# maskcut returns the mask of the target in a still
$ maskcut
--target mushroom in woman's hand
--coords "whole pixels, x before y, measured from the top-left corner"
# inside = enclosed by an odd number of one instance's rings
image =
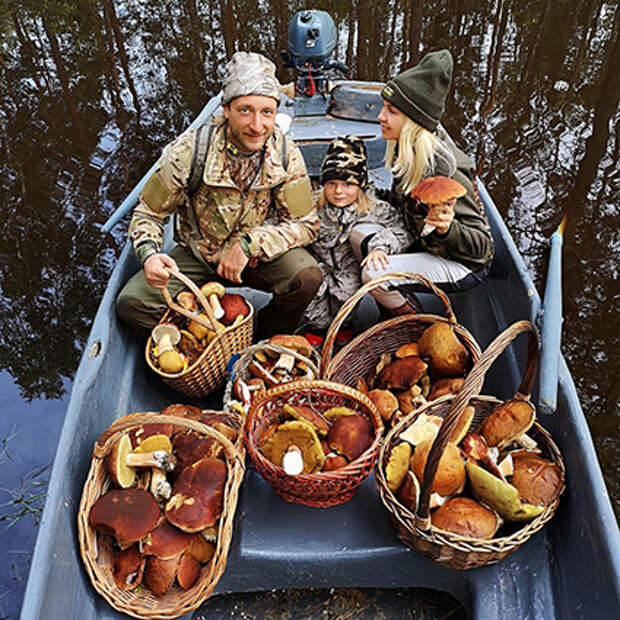
[[[151,335],[154,342],[158,348],[158,362],[160,367],[163,372],[172,374],[180,372],[183,368],[184,362],[182,355],[173,347],[180,342],[181,334],[177,326],[172,323],[165,322],[157,325],[153,328]]]
[[[463,196],[467,193],[466,189],[462,184],[455,180],[448,177],[440,176],[436,176],[427,178],[418,183],[413,189],[411,193],[411,197],[429,206],[429,213],[435,206],[446,206],[453,209],[457,199]],[[426,236],[435,230],[435,226],[425,223],[420,236]]]
[[[207,299],[210,305],[216,319],[221,319],[224,315],[224,310],[221,305],[219,299],[226,294],[224,286],[218,282],[209,282],[201,287],[201,292]]]

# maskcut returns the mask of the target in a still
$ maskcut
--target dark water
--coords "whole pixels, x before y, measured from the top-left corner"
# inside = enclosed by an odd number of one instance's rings
[[[276,61],[285,45],[287,21],[305,2],[225,0],[216,1],[75,0],[35,2],[0,2],[0,382],[2,409],[0,456],[0,618],[17,614],[44,489],[73,375],[108,276],[123,245],[126,221],[107,236],[100,233],[101,225],[157,157],[162,146],[185,128],[219,87],[225,60],[236,49],[261,51]],[[620,13],[618,2],[557,0],[435,1],[392,0],[373,3],[354,0],[313,3],[312,7],[329,10],[338,27],[338,57],[351,67],[351,78],[383,80],[415,62],[425,50],[449,47],[456,60],[454,86],[444,121],[452,136],[476,159],[479,173],[495,200],[540,290],[543,284],[549,237],[565,212],[569,219],[565,237],[563,350],[575,380],[617,514],[620,508],[618,277],[620,165]],[[283,82],[293,76],[280,70]],[[4,529],[23,512],[14,526]]]

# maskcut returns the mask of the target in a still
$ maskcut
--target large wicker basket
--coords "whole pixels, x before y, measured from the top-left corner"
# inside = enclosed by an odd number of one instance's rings
[[[200,422],[175,416],[166,416],[155,413],[134,413],[119,419],[103,433],[94,446],[92,462],[84,487],[77,517],[80,552],[88,575],[94,588],[116,610],[137,618],[168,619],[178,617],[195,609],[210,596],[225,569],[228,551],[231,540],[239,487],[243,479],[245,455],[242,440],[242,421],[237,414],[205,411],[206,414],[217,414],[237,430],[238,438],[234,444],[216,430]],[[175,585],[163,596],[156,597],[146,588],[138,588],[132,591],[122,590],[115,584],[112,573],[113,547],[110,537],[98,536],[89,523],[89,513],[96,500],[108,490],[110,481],[106,468],[105,460],[113,446],[122,434],[139,425],[153,422],[171,424],[180,429],[190,429],[217,440],[224,446],[228,471],[224,493],[223,510],[219,522],[215,553],[210,562],[202,567],[200,575],[193,587],[186,591]]]
[[[145,351],[146,361],[150,368],[161,377],[163,381],[179,392],[189,397],[197,398],[204,397],[224,383],[228,363],[233,354],[241,352],[253,342],[253,321],[254,311],[252,305],[246,300],[251,311],[243,320],[224,329],[218,328],[216,337],[211,341],[197,360],[185,370],[175,374],[164,373],[152,363],[150,352],[154,344],[149,336]],[[216,324],[211,307],[196,285],[188,278],[176,270],[169,273],[183,282],[196,296],[211,322],[208,322],[175,303],[166,289],[161,290],[170,309],[163,316],[162,321],[168,321],[174,311],[201,324],[209,329]]]
[[[477,392],[476,385],[482,381],[487,370],[504,349],[521,333],[528,332],[528,356],[524,375],[514,398],[529,400],[533,383],[538,355],[538,338],[536,330],[529,321],[521,321],[512,325],[496,338],[485,351],[468,376],[462,389],[457,396],[445,396],[424,406],[402,420],[388,433],[381,448],[375,472],[376,481],[382,501],[388,509],[399,537],[404,544],[423,553],[439,564],[451,568],[465,570],[498,562],[517,549],[551,519],[559,503],[559,498],[531,521],[506,535],[487,540],[466,537],[438,529],[431,525],[429,505],[432,485],[440,459],[461,413],[468,404],[474,406],[475,414],[472,428],[478,428],[481,423],[502,401],[490,396],[473,396]],[[419,501],[415,514],[401,504],[388,487],[385,469],[391,450],[400,440],[400,434],[422,413],[443,417],[444,421],[429,453],[420,492]],[[557,463],[564,477],[564,464],[560,453],[550,436],[541,425],[536,421],[528,433],[537,441],[543,457]]]
[[[319,376],[319,372],[320,358],[318,352],[313,348],[311,358],[307,358],[293,350],[271,344],[265,339],[247,348],[240,356],[234,364],[231,372],[226,384],[223,401],[225,408],[230,401],[235,400],[234,391],[234,383],[239,378],[246,382],[253,377],[248,367],[254,358],[255,353],[262,351],[272,351],[279,354],[286,353],[293,356],[304,363],[314,374],[317,379]]]
[[[288,501],[314,507],[327,507],[344,503],[351,499],[359,486],[371,471],[375,461],[383,428],[380,417],[373,403],[363,394],[347,386],[325,381],[294,381],[273,388],[253,404],[246,419],[245,436],[247,451],[256,469],[282,498]],[[290,475],[267,459],[262,453],[258,445],[259,439],[264,431],[273,424],[283,421],[283,405],[309,405],[321,412],[336,406],[347,407],[368,418],[373,425],[375,435],[372,445],[354,461],[341,469],[322,473]]]
[[[330,326],[322,349],[321,370],[321,377],[326,380],[333,381],[355,387],[360,377],[366,377],[374,371],[383,354],[395,352],[401,345],[419,340],[423,332],[434,323],[443,322],[450,324],[454,328],[454,332],[469,352],[473,363],[477,361],[481,353],[480,347],[469,331],[457,322],[448,297],[429,280],[420,274],[406,273],[389,273],[378,277],[368,282],[344,303]],[[364,295],[379,287],[395,282],[411,283],[421,286],[437,296],[445,307],[446,317],[429,314],[411,314],[397,317],[378,323],[357,336],[332,358],[332,354],[337,333],[346,319]]]

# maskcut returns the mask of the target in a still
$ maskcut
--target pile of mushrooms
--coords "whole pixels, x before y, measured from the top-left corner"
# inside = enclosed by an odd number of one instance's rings
[[[209,282],[201,287],[201,291],[208,301],[217,322],[210,329],[197,320],[192,320],[174,311],[170,320],[158,324],[151,332],[152,345],[150,353],[152,363],[163,372],[167,374],[178,374],[196,362],[216,336],[218,330],[222,330],[243,320],[250,312],[250,308],[243,296],[227,293],[223,285],[217,282]],[[181,307],[211,324],[208,315],[200,307],[195,295],[189,291],[182,291],[177,296],[176,301]]]
[[[333,407],[321,412],[309,404],[292,406],[285,403],[280,414],[280,421],[272,424],[263,431],[258,441],[259,448],[267,459],[290,475],[311,474],[341,469],[361,456],[373,443],[375,432],[372,424],[368,418],[346,407]]]
[[[115,583],[121,590],[133,590],[142,584],[156,596],[163,596],[176,580],[182,589],[188,590],[196,583],[204,564],[208,563],[214,555],[227,472],[223,446],[213,438],[170,424],[151,423],[141,425],[121,435],[105,459],[111,488],[96,500],[89,513],[89,523],[99,534],[111,537],[114,541],[115,553],[111,568]],[[236,441],[237,432],[230,424],[228,418],[187,405],[170,405],[161,414],[198,420],[216,429],[232,441]]]
[[[437,322],[426,329],[417,342],[409,342],[399,347],[395,352],[383,354],[371,376],[359,378],[356,388],[366,394],[375,404],[386,426],[392,426],[402,418],[428,402],[447,394],[456,394],[463,386],[465,374],[469,371],[471,364],[470,354],[448,323]]]
[[[317,378],[312,368],[299,357],[309,359],[313,352],[312,344],[303,336],[279,334],[274,336],[267,341],[263,347],[254,352],[253,357],[247,368],[247,376],[239,375],[233,386],[233,397],[244,412],[260,396],[273,386],[296,380],[312,380]]]
[[[485,419],[476,432],[469,432],[474,416],[474,408],[469,406],[464,409],[441,458],[431,490],[430,506],[432,527],[472,538],[490,539],[495,536],[502,525],[529,521],[541,513],[559,497],[564,487],[563,470],[559,465],[540,456],[538,445],[527,433],[535,419],[535,410],[530,401],[515,397],[496,407]],[[417,509],[425,465],[433,443],[443,422],[441,417],[420,413],[410,425],[399,434],[399,442],[392,447],[385,465],[385,477],[389,489],[401,504],[414,513]]]

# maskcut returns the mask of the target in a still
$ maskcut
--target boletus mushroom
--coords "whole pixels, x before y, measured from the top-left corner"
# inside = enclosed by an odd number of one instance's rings
[[[409,469],[409,465],[412,451],[411,445],[404,441],[392,448],[386,465],[385,474],[389,490],[394,494],[399,489]]]
[[[349,461],[353,461],[366,451],[372,444],[374,439],[374,431],[372,423],[364,416],[359,414],[353,414],[355,415],[345,416],[336,421],[331,427],[327,437],[328,444],[332,450],[346,457]]]
[[[417,383],[426,373],[428,366],[420,357],[414,356],[410,356],[397,360],[384,367],[380,372],[378,376],[379,386],[388,389],[407,390]]]
[[[465,467],[460,455],[459,451],[455,444],[448,443],[440,459],[436,472],[435,478],[431,487],[431,491],[445,497],[458,493],[463,489],[465,482]],[[411,462],[411,468],[419,481],[424,480],[424,473],[426,462],[432,446],[434,439],[427,439],[416,446]]]
[[[492,539],[503,521],[497,513],[466,497],[456,497],[450,499],[431,514],[431,522],[434,527],[465,537],[481,539]]]
[[[191,541],[192,536],[170,525],[164,517],[157,527],[144,538],[142,545],[144,555],[153,555],[161,559],[169,559],[175,557],[187,549]]]
[[[199,289],[207,299],[210,305],[216,319],[220,320],[224,315],[224,310],[220,304],[220,300],[226,293],[225,287],[220,282],[208,282]]]
[[[465,374],[469,364],[469,353],[456,335],[451,325],[443,322],[438,322],[427,328],[423,333],[418,343],[419,352],[421,357],[428,361],[430,372],[434,378],[449,377],[455,377]]]
[[[138,545],[134,544],[129,547],[115,554],[112,566],[113,579],[117,587],[123,590],[133,590],[141,584],[146,563],[146,557],[141,554]]]
[[[283,411],[289,416],[294,419],[306,422],[312,426],[312,427],[319,435],[324,436],[329,432],[330,425],[323,415],[309,406],[303,405],[297,405],[294,407],[288,404],[284,404]]]
[[[134,485],[136,478],[136,470],[126,464],[126,458],[132,449],[131,440],[129,434],[123,434],[115,443],[106,459],[106,464],[108,472],[114,484],[121,488],[128,488]]]
[[[521,497],[524,501],[536,505],[550,506],[560,495],[564,486],[562,473],[560,467],[556,464],[535,454],[523,451],[514,454],[512,458],[514,470],[511,480],[512,485],[518,490]]]
[[[513,398],[506,401],[494,409],[485,419],[478,432],[483,436],[489,446],[501,448],[527,432],[534,422],[535,416],[535,410],[533,406],[528,400]]]
[[[399,401],[397,397],[388,390],[375,389],[368,392],[368,396],[375,405],[380,415],[384,422],[388,422],[392,416],[399,408]]]
[[[446,205],[453,209],[456,200],[466,194],[466,188],[459,182],[451,178],[443,176],[436,176],[426,178],[418,183],[411,192],[411,197],[431,207],[441,205]],[[425,224],[421,233],[422,236],[428,236],[435,228],[433,225]]]
[[[182,555],[177,571],[177,580],[182,589],[189,590],[194,585],[198,578],[201,570],[200,564],[192,554],[186,553]]]
[[[177,574],[178,567],[181,560],[181,553],[170,559],[161,559],[154,556],[149,556],[143,579],[143,583],[148,587],[155,596],[163,596],[171,587]]]
[[[180,331],[177,326],[172,323],[166,322],[156,325],[153,329],[151,335],[153,340],[158,348],[158,363],[162,372],[169,374],[175,374],[180,372],[184,366],[184,359],[180,352],[173,347],[179,343],[181,336]]]
[[[324,465],[325,455],[318,437],[311,425],[304,421],[292,420],[278,425],[276,429],[263,443],[262,450],[266,458],[276,465],[282,468],[282,462],[286,453],[290,451],[291,446],[297,447],[301,452],[303,464],[303,473],[308,474],[317,472]]]
[[[220,303],[223,310],[223,315],[217,318],[221,320],[222,324],[226,326],[230,326],[240,317],[244,318],[248,316],[250,312],[250,308],[243,296],[238,294],[231,294],[227,293],[220,299]]]

